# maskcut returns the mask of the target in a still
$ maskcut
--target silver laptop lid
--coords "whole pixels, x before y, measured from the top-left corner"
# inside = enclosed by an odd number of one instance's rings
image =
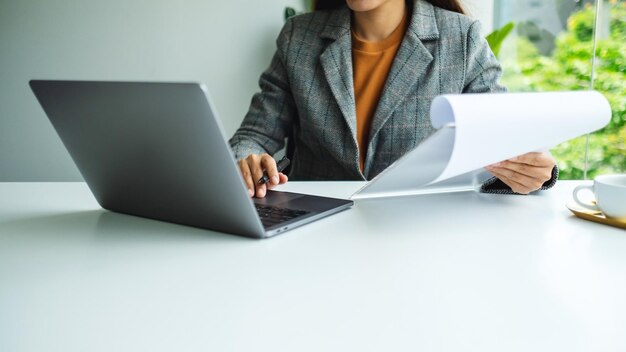
[[[195,83],[88,82],[84,81],[47,81],[33,80],[29,84],[98,202],[104,209],[252,237],[263,237],[265,233],[239,172],[218,119],[214,115],[215,109],[202,85]]]

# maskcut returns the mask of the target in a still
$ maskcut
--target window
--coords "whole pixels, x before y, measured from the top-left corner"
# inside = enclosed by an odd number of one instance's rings
[[[589,136],[588,177],[592,178],[598,174],[626,172],[626,1],[616,0],[599,0],[598,25],[595,24],[596,12],[596,1],[554,0],[529,0],[521,1],[495,0],[494,5],[494,27],[499,28],[512,21],[517,27],[503,44],[499,57],[504,70],[503,83],[512,91],[549,91],[590,89],[591,84],[594,39],[594,28],[597,28],[597,41],[594,88],[604,94],[610,102],[613,112],[610,124],[605,128]],[[562,179],[580,179],[584,177],[587,137],[583,136],[555,147],[552,151],[560,167]]]

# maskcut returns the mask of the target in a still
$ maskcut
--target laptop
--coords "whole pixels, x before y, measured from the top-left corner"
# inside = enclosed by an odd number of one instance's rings
[[[352,207],[353,202],[348,200],[269,190],[265,198],[250,198],[212,103],[204,86],[196,83],[164,83],[31,80],[30,86],[97,201],[103,208],[117,212],[255,238],[268,238]]]

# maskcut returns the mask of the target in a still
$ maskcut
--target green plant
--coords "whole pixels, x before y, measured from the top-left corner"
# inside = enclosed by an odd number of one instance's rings
[[[517,37],[516,41],[504,44],[514,46],[504,50],[518,53],[514,59],[507,58],[501,59],[504,71],[503,83],[512,91],[536,91],[585,90],[590,88],[590,83],[593,48],[592,38],[595,12],[592,6],[588,5],[572,14],[567,23],[567,29],[556,38],[555,47],[551,55],[541,55],[535,46],[524,36]],[[609,33],[608,37],[599,39],[596,53],[597,57],[595,89],[606,97],[612,108],[611,122],[603,129],[589,136],[589,177],[607,173],[626,173],[626,8],[626,4],[622,1],[611,2]],[[582,136],[551,149],[561,170],[560,179],[579,179],[583,177],[586,137]]]
[[[511,33],[515,26],[514,22],[509,22],[501,28],[495,30],[486,37],[487,42],[488,42],[490,47],[495,55],[498,56],[501,48],[504,41]]]
[[[314,4],[315,0],[304,0],[305,11],[303,12],[297,12],[294,8],[290,7],[286,7],[284,11],[284,19],[285,21],[289,18],[296,15],[304,13],[313,11],[314,9]]]

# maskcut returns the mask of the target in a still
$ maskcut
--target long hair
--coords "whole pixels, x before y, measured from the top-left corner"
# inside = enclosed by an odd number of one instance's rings
[[[448,10],[463,14],[466,14],[461,4],[460,0],[425,0],[435,6]],[[314,10],[330,10],[338,8],[345,5],[345,0],[314,0]]]

